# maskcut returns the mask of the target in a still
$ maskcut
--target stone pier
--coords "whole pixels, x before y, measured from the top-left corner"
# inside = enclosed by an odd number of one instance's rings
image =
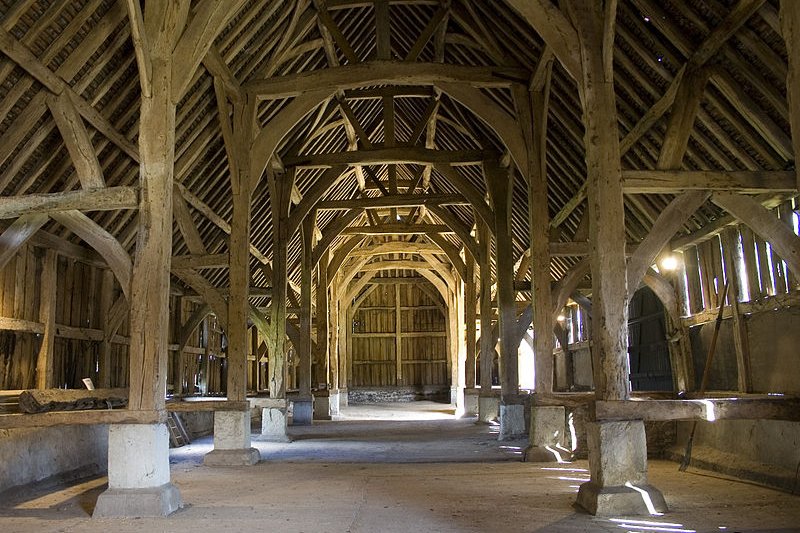
[[[250,409],[244,411],[215,411],[214,416],[214,449],[204,457],[204,464],[211,466],[235,466],[252,465],[260,462],[260,455],[257,449],[251,447],[251,422]]]
[[[593,514],[600,516],[643,515],[667,512],[667,506],[663,496],[658,490],[648,484],[647,475],[647,449],[643,420],[615,422],[587,422],[586,426],[589,449],[589,465],[592,479],[580,486],[576,503]]]
[[[165,516],[181,508],[183,504],[179,491],[170,481],[169,456],[169,439],[166,424],[113,424],[109,426],[108,475],[108,489],[99,496],[92,517],[142,517]]]

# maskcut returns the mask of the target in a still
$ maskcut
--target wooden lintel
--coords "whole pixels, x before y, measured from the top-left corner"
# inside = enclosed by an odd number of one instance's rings
[[[448,225],[434,224],[417,224],[413,225],[399,224],[382,224],[375,226],[369,226],[349,227],[342,230],[341,235],[405,235],[435,233],[455,233]]]
[[[49,213],[74,210],[85,211],[101,211],[138,208],[138,189],[134,187],[112,187],[108,188],[96,189],[6,197],[0,198],[0,219],[9,219],[32,213]]]
[[[166,411],[138,410],[118,409],[116,410],[88,410],[60,411],[32,414],[0,414],[0,429],[30,428],[69,425],[125,424],[157,424],[166,422]]]
[[[756,194],[770,191],[777,192],[796,192],[796,175],[794,171],[697,171],[661,170],[631,171],[623,171],[623,187],[626,194],[646,193],[651,194],[670,194],[692,189],[729,190],[744,194]]]
[[[468,205],[469,203],[463,196],[455,194],[426,194],[424,195],[395,195],[375,197],[375,198],[366,197],[350,200],[326,201],[320,202],[316,205],[318,210],[334,210],[380,208],[397,208],[418,206],[439,205]]]
[[[491,152],[469,150],[455,151],[436,150],[418,147],[400,146],[389,148],[378,148],[371,150],[363,150],[311,155],[303,155],[284,159],[284,165],[308,168],[318,168],[331,167],[339,165],[374,165],[397,164],[412,164],[429,165],[437,163],[454,165],[479,164],[484,160],[496,157],[497,153]]]
[[[275,99],[296,97],[311,89],[326,89],[332,93],[338,90],[354,89],[359,87],[385,85],[433,85],[440,82],[468,83],[470,86],[484,88],[508,88],[515,82],[527,84],[529,73],[523,69],[503,67],[478,67],[432,63],[401,63],[389,61],[368,61],[340,67],[317,70],[278,77],[247,82],[243,87],[245,91],[263,98]]]
[[[245,411],[249,410],[250,406],[249,402],[245,401],[211,400],[199,400],[197,401],[170,401],[166,403],[166,408],[168,412],[186,412],[209,411]]]
[[[795,398],[787,399],[778,397],[774,398],[723,398],[676,400],[638,400],[616,401],[596,401],[594,405],[594,416],[596,420],[608,421],[613,420],[650,420],[657,421],[680,420],[705,420],[711,422],[724,419],[760,419],[800,421],[800,400]]]
[[[171,268],[180,269],[184,269],[189,268],[193,269],[198,268],[227,268],[229,265],[229,256],[226,252],[221,254],[215,254],[197,255],[191,254],[172,257]]]

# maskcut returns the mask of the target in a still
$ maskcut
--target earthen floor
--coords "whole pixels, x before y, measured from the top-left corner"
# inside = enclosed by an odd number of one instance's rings
[[[7,533],[21,531],[54,532],[185,532],[199,531],[346,532],[677,532],[800,532],[800,497],[695,471],[680,474],[674,462],[650,461],[650,482],[664,492],[671,511],[663,516],[597,518],[573,507],[577,486],[588,477],[586,460],[567,464],[520,463],[520,451],[525,442],[496,442],[496,426],[475,425],[474,419],[455,420],[447,405],[419,402],[412,404],[350,407],[343,410],[343,419],[289,428],[294,441],[288,444],[266,443],[254,438],[253,445],[261,451],[262,463],[252,467],[209,468],[202,465],[202,455],[211,449],[210,437],[171,452],[172,480],[179,487],[186,506],[168,518],[93,519],[89,516],[99,493],[105,489],[105,477],[67,485],[41,484],[8,495],[0,504],[0,531]]]

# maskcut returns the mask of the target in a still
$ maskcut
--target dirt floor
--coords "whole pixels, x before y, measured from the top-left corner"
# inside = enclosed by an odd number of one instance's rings
[[[495,426],[475,425],[475,419],[454,419],[447,405],[421,402],[413,403],[345,408],[341,421],[315,422],[314,426],[289,428],[294,441],[283,445],[252,440],[261,453],[263,462],[253,467],[208,468],[202,465],[203,454],[211,450],[211,438],[204,438],[171,453],[172,481],[179,487],[186,506],[169,517],[158,519],[90,519],[90,513],[107,480],[101,477],[70,485],[38,485],[8,495],[0,504],[0,531],[75,532],[218,532],[229,531],[314,532],[639,532],[800,532],[800,497],[695,471],[679,474],[676,463],[657,461],[650,462],[650,481],[665,494],[671,511],[663,516],[596,518],[573,507],[577,486],[588,479],[586,462],[544,464],[520,463],[523,441],[498,443]]]

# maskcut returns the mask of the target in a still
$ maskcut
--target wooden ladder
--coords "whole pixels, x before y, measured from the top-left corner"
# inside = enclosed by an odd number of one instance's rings
[[[171,447],[176,448],[181,447],[192,442],[178,414],[176,413],[168,413],[167,426],[169,431]]]

